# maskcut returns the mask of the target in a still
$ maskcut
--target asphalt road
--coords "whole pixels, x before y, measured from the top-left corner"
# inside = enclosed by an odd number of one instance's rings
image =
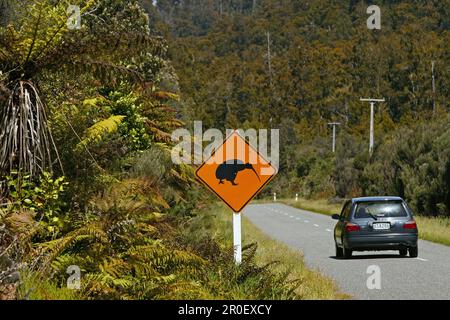
[[[307,266],[335,279],[341,291],[350,294],[356,299],[450,299],[450,247],[425,241],[419,239],[419,258],[400,257],[397,251],[355,252],[350,260],[337,259],[335,255],[333,232],[336,222],[328,216],[294,208],[286,205],[274,203],[249,205],[243,212],[246,217],[261,230],[273,238],[303,252]],[[373,278],[374,267],[367,268],[374,265],[379,267],[381,283],[381,289],[374,288],[368,289],[367,282],[369,277]],[[369,280],[370,285],[376,283]],[[245,229],[242,234],[245,238]]]

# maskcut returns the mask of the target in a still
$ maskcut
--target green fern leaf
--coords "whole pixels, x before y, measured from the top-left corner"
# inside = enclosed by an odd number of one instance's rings
[[[104,136],[115,132],[118,130],[119,126],[122,122],[126,116],[119,115],[115,115],[108,118],[109,119],[102,120],[94,124],[94,125],[87,129],[85,136],[82,140],[77,146],[77,149],[84,147],[89,144],[93,142],[98,142],[102,140]]]

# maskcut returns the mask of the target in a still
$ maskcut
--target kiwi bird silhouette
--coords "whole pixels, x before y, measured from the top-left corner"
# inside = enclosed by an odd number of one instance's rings
[[[245,163],[236,159],[232,160],[228,160],[218,166],[216,170],[216,177],[219,181],[219,184],[223,184],[225,180],[229,181],[233,186],[238,185],[234,182],[236,178],[238,173],[239,172],[248,169],[253,171],[257,177],[260,182],[261,180],[253,166],[249,163]]]

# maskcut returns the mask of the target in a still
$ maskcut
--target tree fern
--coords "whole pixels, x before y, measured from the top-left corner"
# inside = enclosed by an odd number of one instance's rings
[[[44,114],[44,105],[37,89],[37,82],[43,74],[63,72],[76,78],[80,74],[91,74],[111,84],[120,78],[134,82],[143,80],[142,72],[136,67],[131,67],[134,59],[152,52],[156,55],[164,53],[165,46],[159,38],[151,37],[147,29],[126,31],[117,29],[113,30],[109,24],[101,24],[93,13],[84,17],[86,26],[79,30],[67,30],[67,8],[69,4],[80,5],[82,14],[97,5],[105,5],[100,0],[62,0],[58,1],[44,0],[33,0],[25,4],[21,9],[16,22],[0,28],[0,91],[9,94],[7,108],[0,109],[0,120],[2,121],[0,142],[2,147],[0,155],[0,174],[4,174],[13,167],[23,168],[33,175],[49,169],[54,163],[50,157],[53,152],[57,154]],[[104,17],[116,22],[113,11],[104,6],[103,11],[110,13]],[[23,113],[19,122],[12,109]],[[129,4],[130,11],[137,10]],[[17,89],[25,84],[27,88]],[[96,127],[91,134],[96,135]]]
[[[6,107],[0,110],[0,173],[5,173],[17,168],[32,175],[37,172],[42,172],[51,167],[52,163],[51,150],[56,148],[47,125],[46,113],[42,102],[39,97],[38,92],[33,83],[26,81],[18,81],[13,88]]]

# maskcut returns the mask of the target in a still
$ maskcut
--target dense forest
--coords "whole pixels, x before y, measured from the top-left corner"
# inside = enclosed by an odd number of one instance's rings
[[[308,284],[306,276],[299,279],[274,271],[272,263],[261,265],[255,262],[256,245],[245,246],[242,266],[234,266],[232,244],[218,235],[210,195],[195,181],[193,166],[171,162],[171,133],[178,128],[192,129],[192,121],[201,120],[205,128],[271,128],[280,130],[280,171],[265,191],[291,197],[298,192],[302,197],[327,199],[376,194],[395,194],[405,197],[416,211],[425,215],[450,215],[450,209],[449,22],[450,1],[404,1],[186,0],[28,0],[0,0],[0,299],[271,299],[336,298],[332,284],[326,284],[330,290]],[[385,97],[386,103],[377,104],[375,120],[375,150],[371,156],[368,151],[369,108],[359,97]],[[374,3],[382,8],[382,29],[367,30],[367,5]],[[81,26],[71,28],[69,5],[80,6]],[[339,121],[336,153],[331,152],[330,121]],[[83,275],[81,283],[73,280],[76,291],[66,287],[75,265]],[[321,283],[327,282],[316,274],[308,276]]]
[[[184,121],[202,120],[205,127],[228,128],[280,128],[281,163],[279,175],[267,190],[291,198],[297,193],[305,197],[343,198],[352,196],[390,194],[403,196],[418,212],[425,214],[448,214],[450,210],[450,148],[449,103],[450,77],[448,65],[450,52],[450,1],[297,1],[289,0],[269,1],[261,0],[181,1],[159,0],[156,8],[148,4],[151,29],[170,40],[169,54],[179,77]],[[360,97],[385,98],[387,102],[376,105],[375,124],[375,151],[369,156],[369,103],[360,101]],[[366,10],[371,3],[381,7],[381,30],[368,30],[366,23],[368,16]],[[331,127],[326,123],[339,121],[336,154],[331,153]]]

